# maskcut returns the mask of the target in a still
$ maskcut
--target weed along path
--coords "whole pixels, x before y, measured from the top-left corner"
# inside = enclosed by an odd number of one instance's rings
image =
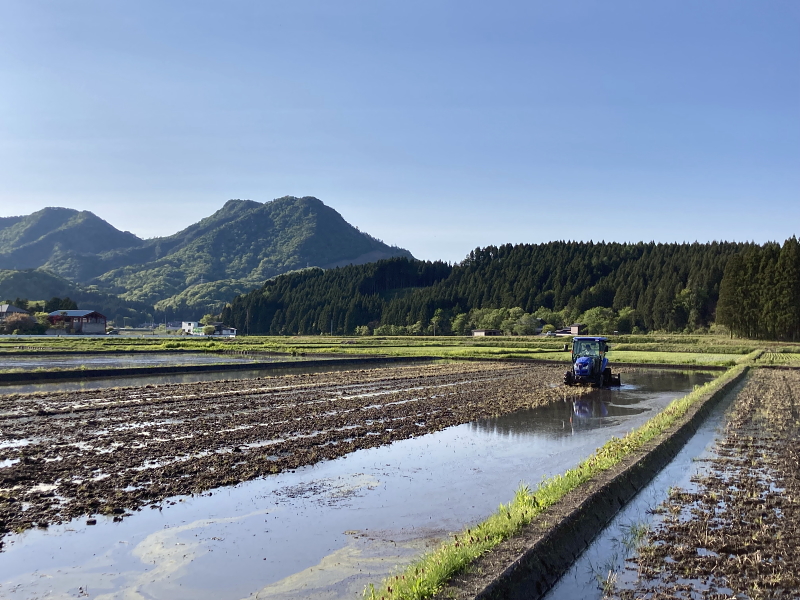
[[[521,479],[532,483],[575,465],[611,436],[620,436],[710,376],[700,373],[626,373],[624,388],[564,400],[559,366],[478,363],[387,368],[244,380],[0,397],[0,516],[7,530],[0,559],[0,597],[185,598],[358,598],[365,585],[406,564],[452,532],[481,519],[512,496]]]

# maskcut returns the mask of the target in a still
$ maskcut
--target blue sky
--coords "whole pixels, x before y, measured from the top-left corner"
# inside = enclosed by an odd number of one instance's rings
[[[136,2],[7,0],[0,5],[0,216],[29,213],[49,205],[91,210],[117,227],[147,237],[172,233],[217,210],[229,197],[266,201],[285,195],[315,195],[363,230],[426,259],[460,260],[475,246],[560,239],[636,241],[780,240],[800,233],[800,2],[790,1],[550,2],[348,2],[186,1]]]

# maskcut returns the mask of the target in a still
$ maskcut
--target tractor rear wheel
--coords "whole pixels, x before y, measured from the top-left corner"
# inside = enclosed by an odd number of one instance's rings
[[[603,386],[609,387],[612,383],[612,374],[611,369],[610,367],[606,367],[603,372],[602,382]]]

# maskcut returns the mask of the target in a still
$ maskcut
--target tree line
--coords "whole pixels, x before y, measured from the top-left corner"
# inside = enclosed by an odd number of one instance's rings
[[[719,302],[717,308],[717,322],[727,327],[733,335],[752,338],[789,340],[794,341],[800,340],[800,243],[793,237],[784,242],[782,246],[776,243],[767,243],[762,246],[750,245],[743,252],[733,255],[727,263],[720,286]]]
[[[399,334],[465,334],[470,329],[493,323],[508,333],[529,332],[534,323],[564,326],[582,319],[597,333],[649,331],[703,331],[714,325],[723,277],[743,258],[781,250],[780,246],[722,242],[682,244],[562,242],[492,246],[475,249],[459,265],[397,258],[364,265],[342,267],[330,270],[308,269],[270,279],[263,287],[235,298],[223,311],[222,320],[246,334],[351,334],[358,333]],[[779,329],[764,329],[774,336]],[[745,335],[737,327],[730,326],[738,334]]]

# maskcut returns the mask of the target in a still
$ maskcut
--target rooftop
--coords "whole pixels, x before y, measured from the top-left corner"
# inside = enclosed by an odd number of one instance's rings
[[[58,310],[52,312],[47,315],[50,316],[59,316],[78,317],[82,317],[87,316],[91,314],[97,314],[103,316],[93,310]]]
[[[15,306],[10,304],[0,304],[0,313],[26,313],[28,312]]]

